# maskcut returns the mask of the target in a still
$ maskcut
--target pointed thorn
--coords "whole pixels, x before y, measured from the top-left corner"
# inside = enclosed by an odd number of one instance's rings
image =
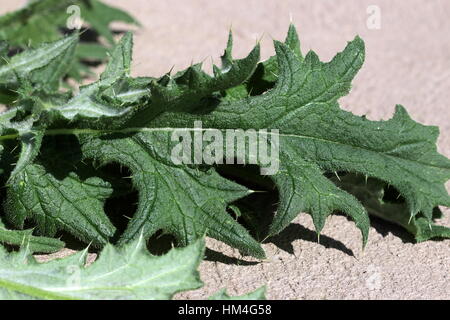
[[[276,74],[272,71],[270,71],[273,76],[277,78],[278,78],[278,75]]]
[[[411,211],[410,217],[408,223],[409,224],[410,224],[414,216],[414,215]]]
[[[338,179],[340,182],[341,180],[337,172],[335,170],[334,173]]]
[[[256,44],[259,45],[260,45],[260,44],[265,36],[265,32],[263,32],[261,36],[260,35],[259,39],[256,40]]]
[[[229,33],[232,33],[233,31],[233,24],[231,23],[229,27]]]

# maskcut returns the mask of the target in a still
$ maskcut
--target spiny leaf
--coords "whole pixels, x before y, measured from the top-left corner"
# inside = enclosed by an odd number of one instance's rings
[[[240,85],[249,78],[254,71],[258,62],[260,55],[260,47],[258,43],[245,59],[229,60],[227,65],[220,69],[216,67],[215,75],[211,76],[202,71],[201,64],[196,64],[183,71],[179,72],[173,77],[167,74],[157,80],[153,80],[150,85],[151,97],[150,103],[140,110],[135,115],[127,124],[135,127],[149,126],[152,120],[161,114],[168,111],[190,111],[207,112],[217,97],[217,93]]]
[[[247,195],[251,192],[245,188],[221,177],[212,170],[205,172],[183,166],[175,166],[170,159],[170,152],[167,148],[171,138],[171,132],[147,132],[134,135],[133,137],[107,136],[95,139],[91,139],[83,144],[83,153],[85,157],[97,160],[101,165],[116,162],[128,167],[133,173],[132,180],[135,187],[139,192],[139,202],[138,209],[118,243],[125,243],[131,241],[143,230],[145,236],[150,237],[159,230],[175,236],[180,243],[185,245],[201,237],[205,234],[225,242],[244,251],[260,258],[264,257],[264,252],[258,243],[226,211],[227,204]]]
[[[436,151],[437,128],[421,125],[411,119],[403,107],[397,106],[394,117],[387,121],[370,121],[339,108],[338,100],[349,92],[352,80],[363,63],[365,51],[363,42],[358,36],[328,63],[321,62],[315,53],[301,54],[295,30],[291,25],[286,43],[275,42],[276,58],[257,64],[259,53],[258,46],[243,60],[233,60],[231,54],[232,38],[228,43],[222,68],[214,67],[214,76],[206,75],[198,64],[174,75],[167,74],[158,79],[148,78],[132,79],[129,75],[131,51],[131,36],[125,36],[113,55],[111,63],[99,81],[87,87],[68,102],[61,96],[56,99],[44,99],[44,108],[36,98],[17,107],[14,118],[20,118],[22,122],[11,118],[12,111],[0,117],[1,139],[7,148],[26,136],[11,127],[30,122],[29,134],[43,132],[43,136],[75,135],[84,160],[92,159],[101,165],[116,162],[132,170],[132,181],[139,194],[138,208],[119,243],[127,243],[137,237],[140,229],[147,238],[160,230],[174,235],[180,243],[187,244],[206,234],[214,237],[257,257],[263,257],[262,249],[243,227],[225,212],[236,200],[251,193],[248,189],[217,174],[211,163],[176,164],[171,157],[174,146],[170,136],[176,131],[199,134],[216,129],[224,136],[228,130],[269,130],[269,146],[279,146],[279,156],[273,163],[280,168],[271,177],[278,189],[280,201],[268,235],[279,233],[301,212],[311,213],[317,232],[321,232],[327,217],[335,211],[341,211],[350,216],[361,231],[364,245],[367,240],[369,221],[366,209],[356,197],[328,178],[336,172],[352,172],[379,179],[395,187],[405,199],[411,219],[419,224],[431,223],[433,208],[439,205],[450,206],[450,198],[443,184],[450,178],[450,161]],[[76,229],[74,218],[63,213],[58,218],[65,219],[66,229],[87,241],[106,242],[112,232],[93,230],[108,225],[107,219],[100,207],[107,195],[100,189],[87,196],[98,207],[89,213],[102,221],[88,224],[84,233]],[[8,193],[8,203],[20,203],[12,189],[21,187],[19,175],[30,174],[37,186],[46,186],[54,178],[55,170],[44,161],[42,156],[31,156],[24,166],[19,162],[20,173],[12,175]],[[11,205],[8,216],[22,220],[34,216],[33,208]],[[120,117],[108,117],[98,105],[117,111],[130,110]],[[67,177],[80,176],[78,168],[72,168],[57,181],[65,185]],[[38,194],[23,183],[19,194]],[[39,216],[56,216],[48,209],[40,207]],[[60,150],[53,150],[54,158],[63,157]],[[69,203],[78,199],[67,191]],[[202,121],[203,129],[196,129],[195,121]],[[249,178],[244,169],[238,178]],[[243,157],[246,161],[252,156],[248,150]],[[57,229],[54,225],[48,224],[50,233]],[[72,105],[71,113],[64,114],[68,105]],[[49,199],[60,199],[54,194],[45,196]],[[75,194],[83,188],[76,183]],[[48,147],[41,146],[41,152],[45,153]],[[266,164],[260,161],[258,165],[263,168]],[[238,93],[229,94],[237,87]],[[48,226],[41,220],[38,225]],[[53,101],[49,109],[47,101]]]
[[[437,128],[420,125],[413,121],[402,107],[397,106],[395,116],[390,121],[371,121],[342,110],[338,107],[337,100],[349,92],[352,80],[364,61],[364,43],[358,37],[329,63],[322,63],[314,52],[309,52],[303,60],[286,45],[275,41],[279,69],[275,87],[266,93],[234,101],[227,100],[219,104],[209,114],[165,113],[151,124],[156,127],[194,127],[194,121],[201,120],[204,128],[231,129],[279,129],[280,169],[272,178],[279,189],[280,203],[270,230],[272,236],[286,227],[298,213],[304,211],[311,214],[318,232],[322,229],[327,216],[337,209],[351,216],[361,230],[365,244],[367,238],[369,222],[365,209],[353,196],[335,186],[324,174],[328,172],[341,171],[357,172],[384,180],[397,188],[405,196],[412,216],[422,211],[429,220],[432,209],[438,205],[450,206],[450,199],[443,184],[450,178],[450,161],[436,152]]]
[[[0,17],[0,40],[5,40],[13,46],[24,49],[30,46],[34,48],[45,42],[55,41],[62,37],[62,32],[66,27],[67,21],[73,18],[74,12],[68,11],[68,8],[75,5],[79,8],[80,17],[82,21],[88,24],[92,30],[105,38],[111,46],[115,45],[112,32],[110,29],[110,23],[117,21],[138,25],[138,23],[135,19],[125,12],[105,4],[97,0],[41,0],[37,1],[30,1],[25,7],[13,12]],[[82,59],[98,61],[103,61],[106,57],[106,53],[110,48],[103,45],[99,42],[93,43],[86,42],[77,49],[76,55],[80,59],[74,62],[73,68],[66,69],[75,80],[80,80],[87,74],[91,73],[89,69],[82,63]]]
[[[250,95],[257,95],[265,92],[274,86],[277,80],[279,70],[276,56],[273,56],[268,59],[258,64],[256,70],[244,84],[226,90],[225,100],[232,100],[243,99]],[[300,42],[295,27],[291,24],[289,27],[288,34],[284,42],[297,56],[301,61],[303,58],[300,48]],[[232,42],[231,41],[225,53],[222,57],[222,63],[226,64],[228,57],[231,53],[231,47]]]
[[[418,215],[411,217],[407,204],[402,200],[396,199],[393,201],[388,201],[384,200],[385,194],[388,188],[386,183],[372,178],[366,179],[362,175],[346,174],[337,179],[333,179],[336,184],[340,187],[355,195],[363,204],[370,214],[401,226],[413,235],[416,241],[420,242],[435,238],[450,238],[450,228],[444,226],[440,226],[430,222],[425,217]],[[433,219],[439,218],[442,214],[437,207],[433,212]]]
[[[222,178],[212,170],[206,173],[195,169],[174,166],[170,159],[171,153],[167,148],[170,144],[171,135],[175,128],[166,130],[142,132],[130,137],[111,136],[105,135],[99,138],[82,136],[83,152],[86,157],[98,160],[101,164],[116,162],[129,167],[133,172],[133,182],[140,195],[138,209],[121,238],[120,243],[132,240],[142,228],[147,238],[160,229],[175,236],[180,243],[187,244],[202,236],[205,232],[210,236],[223,241],[245,252],[260,258],[264,257],[263,250],[244,228],[231,218],[225,210],[228,204],[250,193],[244,188]],[[129,125],[146,122],[168,109],[176,110],[181,107],[196,106],[200,99],[217,91],[236,85],[246,80],[255,67],[259,56],[259,50],[257,46],[245,59],[230,62],[230,68],[213,77],[206,74],[197,66],[192,67],[171,79],[160,79],[159,90],[151,86],[152,100],[149,106],[136,113],[137,117],[130,120]]]
[[[0,219],[0,242],[12,245],[23,247],[27,247],[30,252],[34,252],[49,253],[56,252],[64,247],[64,242],[56,239],[51,238],[32,236],[33,230],[13,230],[7,229]]]
[[[78,238],[87,242],[92,242],[95,246],[105,245],[114,234],[116,230],[103,211],[104,202],[112,193],[111,185],[99,178],[90,176],[82,164],[78,164],[76,169],[73,162],[67,159],[68,155],[61,154],[61,158],[51,158],[53,149],[49,149],[33,163],[29,163],[10,178],[5,209],[7,219],[17,227],[22,228],[26,219],[31,219],[37,222],[37,230],[43,235],[54,236],[57,230],[66,230]],[[65,147],[59,143],[58,147]],[[78,170],[76,173],[70,170]]]
[[[202,284],[196,270],[203,257],[204,243],[200,240],[185,248],[179,249],[173,249],[167,254],[160,257],[150,255],[147,250],[142,236],[120,249],[108,244],[100,254],[99,258],[90,266],[86,267],[87,250],[62,259],[53,260],[46,263],[37,263],[26,248],[20,252],[8,254],[4,249],[0,247],[0,299],[33,299],[80,300],[89,299],[122,300],[143,299],[147,300],[166,299],[172,298],[175,293],[199,288]]]
[[[65,55],[69,53],[70,54],[78,41],[78,35],[74,35],[52,43],[44,44],[35,49],[27,50],[19,54],[12,57],[7,63],[0,66],[0,85],[18,86],[22,79],[29,79],[28,77],[34,72],[41,69],[39,73],[35,73],[34,80],[40,80],[38,76],[46,76],[45,81],[49,81],[53,82],[61,76],[66,70],[60,68],[61,66],[61,60],[55,60],[59,57],[65,59]]]
[[[309,53],[304,60],[300,59],[284,44],[275,41],[278,63],[281,69],[276,87],[263,95],[251,97],[236,101],[226,101],[219,105],[209,114],[203,116],[182,114],[164,114],[158,121],[157,126],[165,126],[169,123],[175,127],[192,127],[194,119],[202,120],[204,127],[223,129],[233,128],[252,129],[280,129],[280,171],[273,176],[280,192],[280,203],[271,230],[272,234],[281,232],[299,212],[306,211],[312,214],[318,233],[322,229],[326,216],[336,210],[341,210],[351,215],[363,233],[364,242],[366,241],[369,223],[367,215],[361,204],[352,196],[335,187],[333,183],[323,177],[323,169],[312,159],[308,159],[301,150],[310,138],[301,133],[305,127],[317,130],[317,123],[313,122],[316,112],[319,121],[321,110],[334,109],[339,110],[336,105],[338,99],[349,91],[351,79],[362,64],[364,54],[362,41],[358,38],[349,44],[343,53],[339,54],[330,62],[326,64],[321,63],[315,54]],[[316,146],[316,141],[312,140],[312,147]]]
[[[62,118],[72,121],[82,118],[95,118],[97,122],[103,117],[107,118],[123,116],[131,110],[124,108],[112,107],[101,100],[101,93],[112,86],[116,82],[123,78],[128,77],[130,71],[130,67],[132,51],[132,33],[127,33],[116,47],[112,54],[111,59],[104,72],[100,77],[99,81],[81,88],[79,94],[74,97],[64,105],[51,107],[48,111],[50,113],[49,117]]]
[[[30,164],[34,161],[34,159],[38,156],[42,142],[43,136],[44,135],[43,131],[35,131],[31,132],[25,132],[20,136],[21,148],[21,152],[18,160],[11,174],[11,180]]]

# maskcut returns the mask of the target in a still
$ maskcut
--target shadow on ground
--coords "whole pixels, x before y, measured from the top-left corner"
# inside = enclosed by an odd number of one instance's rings
[[[297,240],[302,240],[310,242],[319,243],[325,247],[335,249],[341,251],[346,254],[350,256],[354,256],[353,251],[347,247],[341,242],[332,238],[327,236],[321,235],[319,240],[316,232],[306,228],[299,224],[291,224],[279,234],[268,239],[266,242],[272,243],[282,250],[291,254],[295,253],[294,252],[294,248],[292,243]]]

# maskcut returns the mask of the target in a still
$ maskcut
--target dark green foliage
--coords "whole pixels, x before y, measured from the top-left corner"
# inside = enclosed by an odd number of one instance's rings
[[[350,91],[352,80],[364,62],[364,42],[357,37],[329,62],[324,64],[312,51],[303,57],[295,28],[291,26],[285,43],[275,41],[276,56],[259,63],[259,45],[243,60],[233,60],[231,35],[220,67],[214,65],[214,75],[207,75],[198,64],[174,75],[167,74],[159,78],[131,78],[132,35],[126,34],[112,52],[108,66],[98,81],[82,88],[78,94],[56,90],[64,73],[59,66],[76,58],[74,48],[78,39],[73,36],[18,54],[0,67],[0,84],[15,87],[18,94],[15,107],[0,115],[0,125],[3,178],[7,187],[4,219],[20,230],[26,221],[35,225],[37,235],[54,236],[61,229],[98,247],[116,241],[122,246],[142,234],[147,239],[159,233],[172,235],[180,245],[188,245],[207,234],[256,257],[263,258],[264,252],[260,245],[230,212],[251,211],[249,200],[244,208],[239,208],[240,200],[266,188],[257,178],[250,189],[237,182],[251,177],[245,166],[233,181],[218,174],[215,166],[175,164],[171,158],[173,132],[178,129],[193,130],[195,121],[202,120],[203,130],[217,129],[224,133],[228,129],[279,129],[279,171],[270,177],[278,191],[279,202],[266,236],[278,234],[301,212],[310,213],[319,234],[328,215],[338,211],[347,214],[361,231],[364,245],[367,241],[369,226],[368,213],[403,226],[420,241],[435,237],[449,237],[448,228],[433,225],[433,211],[439,205],[450,206],[450,198],[443,184],[450,178],[450,161],[436,151],[437,128],[414,123],[403,107],[397,106],[393,118],[387,121],[370,121],[339,108],[338,99]],[[125,203],[120,214],[131,218],[121,234],[103,208],[106,201],[131,186],[138,194],[136,213],[130,212],[134,203]],[[387,204],[380,198],[384,185],[372,184],[372,178],[394,187],[402,197],[403,203]],[[108,175],[108,165],[126,166],[131,175],[127,181]],[[351,172],[370,179],[367,185],[347,174],[340,182],[331,177],[342,172]],[[59,137],[70,142],[62,149],[52,148],[50,142]],[[42,53],[45,59],[35,59]]]

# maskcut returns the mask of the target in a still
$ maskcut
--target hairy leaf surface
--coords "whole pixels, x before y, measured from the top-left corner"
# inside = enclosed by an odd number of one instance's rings
[[[94,158],[103,165],[112,162],[117,162],[130,168],[133,174],[132,179],[134,186],[139,192],[139,204],[137,210],[121,238],[120,243],[125,243],[135,238],[142,229],[145,236],[150,237],[160,230],[164,232],[175,236],[180,243],[185,245],[194,241],[205,234],[225,242],[246,252],[264,258],[264,252],[258,243],[250,236],[248,232],[229,215],[226,210],[228,204],[252,192],[244,187],[223,178],[212,170],[206,172],[187,167],[176,166],[171,162],[167,147],[170,142],[170,133],[150,133],[135,134],[132,138],[105,137],[98,139],[93,139],[83,145],[83,151],[86,157]]]
[[[24,7],[18,10],[4,15],[0,17],[0,40],[6,41],[11,45],[23,49],[30,46],[34,48],[43,43],[58,40],[63,36],[62,30],[66,30],[68,21],[75,21],[76,16],[79,12],[81,21],[85,27],[88,24],[93,31],[107,40],[110,46],[114,46],[115,43],[112,30],[110,28],[110,23],[118,21],[138,25],[137,21],[127,13],[114,7],[109,6],[98,0],[39,0],[37,1],[31,1]],[[79,80],[90,71],[82,62],[83,60],[96,61],[104,61],[110,48],[98,42],[86,42],[76,49],[76,57],[78,58],[73,64],[73,68],[65,68],[75,79]]]
[[[385,197],[388,190],[388,185],[381,181],[372,178],[366,179],[362,175],[347,174],[337,179],[333,179],[336,184],[340,187],[355,195],[363,204],[370,214],[398,225],[402,227],[412,234],[417,242],[420,242],[435,238],[450,238],[450,228],[430,223],[428,219],[421,214],[411,217],[407,204],[401,199],[399,194],[394,200],[386,200]],[[442,217],[442,214],[438,207],[433,212],[433,220]]]
[[[28,247],[29,252],[34,252],[49,253],[56,252],[64,247],[64,242],[56,239],[44,237],[32,236],[33,230],[12,230],[7,228],[0,219],[0,243],[23,247]]]
[[[261,94],[221,103],[206,115],[167,112],[149,124],[156,126],[193,127],[195,121],[202,120],[204,128],[279,129],[280,159],[280,170],[273,178],[280,192],[280,203],[270,230],[272,235],[283,230],[299,212],[311,213],[318,233],[322,229],[327,216],[335,210],[348,214],[362,231],[364,243],[367,238],[369,222],[366,210],[356,198],[339,188],[323,175],[328,172],[347,171],[360,173],[386,181],[397,188],[405,198],[412,218],[420,212],[430,221],[433,208],[439,205],[450,206],[450,199],[444,184],[450,177],[450,161],[436,151],[437,128],[424,126],[413,121],[402,106],[397,106],[394,117],[387,121],[371,121],[340,109],[336,100],[349,92],[352,80],[364,61],[364,44],[358,36],[340,53],[328,63],[321,62],[315,53],[309,52],[303,59],[299,54],[299,50],[292,50],[288,45],[275,41],[278,69],[276,84],[273,88]]]
[[[41,45],[35,49],[25,50],[24,52],[14,56],[8,61],[0,67],[0,85],[16,85],[25,80],[34,80],[53,83],[58,80],[68,71],[63,68],[67,67],[66,60],[72,60],[69,58],[73,57],[73,51],[78,41],[78,35],[74,35],[60,40],[56,42]],[[32,75],[33,72],[38,70],[41,72]],[[66,55],[70,57],[67,59]]]
[[[115,236],[115,229],[103,209],[104,202],[112,193],[111,186],[90,169],[87,175],[83,163],[92,161],[99,166],[115,163],[130,169],[133,187],[139,194],[137,209],[120,238],[119,243],[126,244],[136,238],[141,230],[146,239],[160,231],[173,235],[180,244],[189,244],[206,234],[225,242],[246,253],[262,258],[264,254],[260,246],[240,223],[227,210],[236,207],[236,201],[261,189],[257,181],[254,191],[218,174],[214,165],[209,163],[176,164],[171,157],[174,145],[171,135],[176,131],[197,134],[217,129],[224,135],[228,129],[268,130],[271,144],[279,144],[278,171],[270,177],[278,190],[279,202],[268,235],[279,233],[301,212],[311,213],[317,232],[321,232],[327,217],[335,211],[343,212],[352,218],[361,231],[364,245],[367,240],[369,225],[368,212],[376,213],[352,191],[329,178],[347,171],[378,179],[396,188],[405,200],[400,215],[390,213],[391,209],[383,205],[381,217],[399,224],[413,232],[419,240],[432,237],[423,226],[432,225],[433,211],[439,205],[450,206],[450,199],[444,184],[450,177],[450,161],[436,151],[437,128],[422,125],[412,120],[402,106],[397,106],[393,118],[386,121],[370,121],[339,108],[338,100],[349,92],[354,77],[363,64],[365,52],[363,40],[357,37],[329,62],[321,62],[314,52],[302,55],[296,29],[291,25],[285,43],[275,41],[276,56],[259,63],[259,45],[243,60],[232,59],[232,36],[228,41],[221,68],[214,66],[214,75],[208,75],[196,64],[173,75],[169,73],[159,78],[132,78],[130,74],[132,38],[130,34],[125,35],[113,53],[109,65],[98,81],[85,87],[77,94],[46,95],[36,89],[30,99],[22,99],[17,107],[0,116],[0,125],[3,156],[13,154],[14,144],[21,146],[16,165],[5,159],[4,174],[8,183],[7,218],[20,228],[26,220],[34,220],[42,234],[53,235],[59,228],[68,231],[85,241],[103,245]],[[72,136],[76,141],[72,148],[79,148],[80,158],[60,173],[52,158],[63,163],[65,152],[40,143],[52,136]],[[239,173],[236,182],[250,178],[250,171],[245,167]],[[195,128],[195,121],[202,121],[202,129]],[[407,225],[404,216],[405,209],[409,216]],[[247,160],[251,157],[248,151],[243,157]]]

